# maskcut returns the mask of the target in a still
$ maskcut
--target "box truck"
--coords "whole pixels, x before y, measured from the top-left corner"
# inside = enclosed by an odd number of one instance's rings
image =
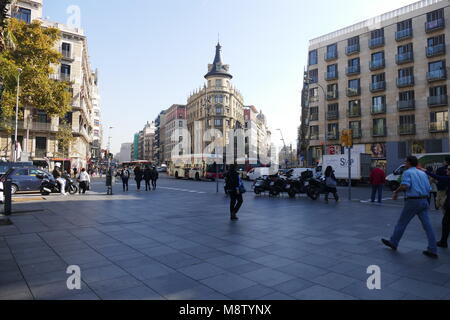
[[[372,158],[370,154],[351,153],[351,176],[352,184],[355,184],[359,182],[364,182],[369,179],[371,170]],[[348,185],[348,164],[349,160],[348,153],[340,155],[327,155],[323,156],[322,173],[324,173],[327,167],[330,166],[334,169],[336,178],[339,185]]]

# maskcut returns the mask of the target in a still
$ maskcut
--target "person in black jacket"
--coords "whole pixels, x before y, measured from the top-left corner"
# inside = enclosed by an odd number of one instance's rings
[[[158,177],[159,179],[159,174],[156,167],[154,165],[151,171],[151,181],[153,189],[154,190],[156,190],[157,183]]]
[[[150,166],[146,165],[143,173],[143,177],[145,181],[145,185],[146,191],[149,191],[149,188],[151,191],[150,180],[152,180],[152,170],[148,167]]]
[[[336,177],[335,177],[333,168],[329,165],[326,169],[325,174],[326,191],[325,196],[325,202],[328,203],[328,199],[329,193],[332,193],[337,203],[339,201],[339,197],[337,193],[337,182]]]
[[[226,176],[225,187],[227,191],[230,196],[230,219],[234,221],[238,220],[237,214],[239,210],[243,203],[243,198],[240,192],[240,181],[239,174],[237,173],[235,165],[230,165],[229,170]]]
[[[135,180],[137,184],[137,190],[139,191],[141,186],[141,182],[143,178],[143,173],[139,166],[136,166],[134,170]]]

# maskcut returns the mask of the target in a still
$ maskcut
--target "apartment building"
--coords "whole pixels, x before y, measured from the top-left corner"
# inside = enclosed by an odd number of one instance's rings
[[[165,130],[166,114],[166,110],[162,110],[158,116],[155,120],[155,137],[153,155],[154,155],[154,159],[158,164],[162,164],[166,162],[164,157],[165,153],[164,150],[165,144],[164,146],[165,136]]]
[[[182,141],[183,137],[183,130],[187,129],[187,117],[186,106],[184,105],[175,104],[173,105],[165,111],[165,123],[163,128],[164,132],[164,139],[163,146],[164,152],[164,157],[166,164],[172,163],[172,152],[174,148],[178,143]],[[178,155],[182,155],[183,151],[179,151]]]
[[[353,136],[356,150],[371,154],[375,163],[383,164],[390,171],[400,164],[408,154],[449,152],[448,103],[448,71],[447,63],[448,55],[450,8],[448,0],[424,0],[317,38],[310,41],[306,83],[303,90],[307,97],[302,104],[302,127],[307,129],[307,156],[309,164],[320,160],[323,153],[332,154],[341,150],[339,145],[340,133],[343,129],[353,129]]]
[[[101,151],[103,147],[103,127],[101,117],[101,98],[99,93],[98,82],[98,71],[96,70],[92,75],[94,82],[92,98],[93,98],[92,102],[93,108],[93,128],[91,152],[91,162],[96,165],[101,159]]]
[[[245,138],[245,154],[248,160],[255,163],[268,163],[268,159],[270,159],[270,149],[271,133],[267,125],[266,118],[262,111],[258,111],[255,106],[246,106],[244,109],[244,121],[245,119],[244,127],[246,135]]]
[[[52,76],[53,80],[70,82],[72,86],[72,111],[65,115],[65,119],[72,128],[74,139],[68,154],[63,153],[56,137],[61,119],[49,116],[40,110],[27,106],[21,106],[24,110],[24,120],[19,122],[18,129],[18,141],[23,152],[22,160],[32,160],[35,164],[53,167],[54,163],[64,161],[67,169],[75,167],[79,168],[87,166],[91,159],[94,116],[94,102],[99,110],[97,80],[97,74],[93,72],[89,60],[87,40],[82,29],[68,27],[63,24],[42,19],[43,0],[19,0],[14,2],[10,9],[11,16],[29,23],[34,20],[42,21],[42,27],[53,27],[59,29],[62,37],[56,47],[63,55],[60,64],[52,66],[55,72]],[[12,138],[1,132],[1,140],[0,157],[12,158]]]

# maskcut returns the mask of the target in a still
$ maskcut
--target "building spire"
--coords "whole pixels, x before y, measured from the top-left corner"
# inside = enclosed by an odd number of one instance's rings
[[[232,79],[232,75],[228,72],[229,68],[228,65],[223,64],[221,57],[221,51],[222,47],[219,41],[216,46],[216,51],[214,60],[212,65],[209,65],[208,72],[205,76],[205,78],[207,78],[211,76],[223,76]]]

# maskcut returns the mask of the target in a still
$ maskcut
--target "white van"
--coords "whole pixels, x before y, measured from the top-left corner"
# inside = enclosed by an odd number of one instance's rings
[[[261,167],[257,168],[254,168],[250,170],[247,174],[247,178],[250,180],[255,180],[264,176],[266,176],[270,175],[270,168],[268,167]]]

